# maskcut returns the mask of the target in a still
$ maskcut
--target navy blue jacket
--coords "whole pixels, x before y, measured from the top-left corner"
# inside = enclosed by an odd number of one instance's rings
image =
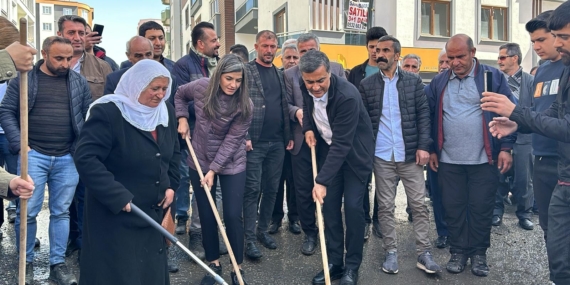
[[[444,93],[452,73],[451,69],[437,75],[425,89],[430,108],[432,127],[431,131],[434,143],[431,152],[435,152],[440,158],[440,152],[443,146],[443,128],[442,124],[443,116],[443,109],[442,111]],[[498,114],[486,111],[483,111],[483,128],[484,144],[489,163],[493,163],[498,157],[499,152],[503,150],[507,151],[512,149],[513,145],[516,140],[516,134],[504,138],[500,140],[492,136],[489,130],[489,123],[495,117],[499,117]],[[512,102],[517,102],[511,92],[505,77],[501,71],[495,68],[480,63],[476,59],[475,70],[475,81],[480,94],[484,93],[484,72],[487,71],[491,72],[493,76],[491,92],[502,94],[508,97]]]

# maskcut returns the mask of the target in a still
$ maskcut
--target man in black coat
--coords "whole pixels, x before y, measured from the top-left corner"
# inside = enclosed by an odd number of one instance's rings
[[[299,64],[303,83],[301,88],[304,102],[303,113],[312,115],[303,116],[303,129],[307,145],[316,147],[319,169],[313,190],[313,198],[323,205],[327,250],[331,280],[341,279],[340,285],[357,284],[358,270],[362,260],[365,221],[364,220],[363,201],[369,176],[372,170],[372,161],[374,150],[374,140],[370,119],[357,89],[350,82],[330,74],[330,62],[324,53],[312,50],[303,55]],[[346,225],[346,258],[342,258],[345,251],[341,211],[343,194]],[[323,271],[313,277],[313,284],[325,284]],[[343,259],[346,261],[343,267]]]

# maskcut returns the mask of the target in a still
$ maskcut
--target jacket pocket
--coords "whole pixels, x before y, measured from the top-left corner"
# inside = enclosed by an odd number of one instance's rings
[[[85,76],[90,88],[91,94],[94,100],[107,94],[103,94],[104,92],[105,82],[105,78],[104,78],[97,76]]]

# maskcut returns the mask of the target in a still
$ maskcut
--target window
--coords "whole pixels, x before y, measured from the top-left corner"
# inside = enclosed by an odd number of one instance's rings
[[[185,20],[184,24],[187,29],[190,25],[189,14],[189,8],[187,7],[184,11],[184,22]]]
[[[481,38],[485,39],[501,41],[508,41],[507,26],[508,17],[507,16],[508,9],[503,7],[497,7],[481,6]]]
[[[283,9],[282,10],[274,14],[274,32],[277,34],[286,32],[286,11],[287,10]]]
[[[50,23],[43,23],[43,30],[46,31],[51,31],[52,29],[52,24]]]
[[[88,11],[86,10],[82,10],[82,18],[84,18],[87,22],[88,20]]]
[[[421,34],[426,35],[449,37],[450,35],[450,1],[426,0],[421,0]]]
[[[71,8],[63,8],[63,15],[72,15],[73,12]]]
[[[52,12],[52,8],[49,6],[43,6],[43,14],[50,15]]]
[[[212,18],[217,14],[219,14],[219,8],[218,1],[216,0],[214,0],[210,2],[211,7],[210,12],[210,18]]]

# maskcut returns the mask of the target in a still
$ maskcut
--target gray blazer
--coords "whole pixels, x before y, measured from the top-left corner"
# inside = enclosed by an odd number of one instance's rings
[[[520,92],[518,100],[518,104],[522,107],[532,107],[533,103],[534,89],[533,81],[535,77],[523,71],[522,74]],[[532,134],[527,134],[517,133],[517,139],[515,144],[523,145],[532,144]]]
[[[294,147],[291,151],[292,155],[297,155],[299,153],[301,146],[304,142],[304,137],[301,126],[296,117],[295,114],[299,109],[303,110],[303,98],[300,86],[301,73],[298,66],[294,66],[284,71],[284,78],[287,95],[288,107],[290,120],[292,121],[291,125],[293,130]],[[343,78],[346,79],[345,73],[342,65],[331,61],[330,68],[331,73]]]

